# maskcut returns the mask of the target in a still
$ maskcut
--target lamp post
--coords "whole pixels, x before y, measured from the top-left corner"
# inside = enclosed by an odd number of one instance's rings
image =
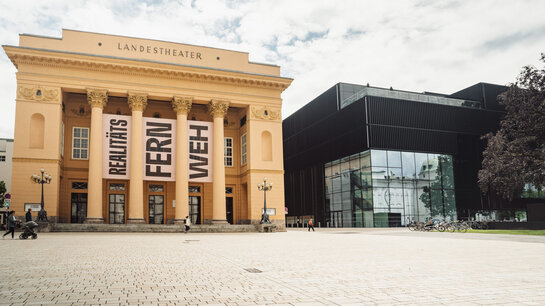
[[[52,176],[46,173],[44,169],[42,168],[40,169],[41,175],[34,174],[30,177],[32,182],[37,184],[41,184],[41,209],[38,214],[38,220],[36,221],[46,221],[47,223],[47,214],[44,208],[44,184],[48,184],[52,181]]]
[[[266,192],[272,190],[272,181],[271,183],[267,183],[267,177],[266,179],[265,177],[263,182],[258,184],[258,190],[260,191],[264,191],[264,211],[262,215],[262,218],[260,222],[262,224],[267,223],[271,223],[269,219],[269,217],[267,213],[266,202]]]

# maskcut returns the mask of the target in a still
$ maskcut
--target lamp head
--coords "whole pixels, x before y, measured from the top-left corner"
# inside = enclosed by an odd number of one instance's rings
[[[40,170],[41,173],[44,173],[45,171],[44,167],[43,169],[42,167]]]

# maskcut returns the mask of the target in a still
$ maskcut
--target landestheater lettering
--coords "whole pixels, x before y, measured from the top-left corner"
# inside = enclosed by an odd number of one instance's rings
[[[131,44],[118,42],[117,49],[123,51],[145,53],[152,54],[167,55],[175,57],[182,57],[190,59],[202,60],[202,53],[193,51],[179,49],[159,47],[147,45]]]

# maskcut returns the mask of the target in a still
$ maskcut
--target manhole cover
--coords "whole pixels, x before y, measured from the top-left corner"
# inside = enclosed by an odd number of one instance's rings
[[[255,273],[262,273],[262,271],[255,268],[245,268],[244,270],[248,271],[246,272]]]

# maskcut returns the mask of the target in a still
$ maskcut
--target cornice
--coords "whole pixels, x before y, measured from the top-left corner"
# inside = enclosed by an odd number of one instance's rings
[[[238,86],[254,87],[278,89],[283,91],[291,84],[292,79],[274,76],[270,76],[231,71],[224,71],[212,68],[208,68],[212,72],[204,72],[205,67],[195,67],[166,63],[120,58],[115,59],[106,57],[98,56],[73,54],[46,50],[36,50],[25,48],[10,46],[4,46],[4,50],[14,65],[17,69],[20,64],[37,65],[48,67],[54,67],[78,69],[129,75],[142,76],[149,76],[176,79],[182,79],[197,82],[205,82],[226,83]],[[158,67],[149,66],[149,64],[153,64]],[[59,53],[62,57],[58,57]]]

